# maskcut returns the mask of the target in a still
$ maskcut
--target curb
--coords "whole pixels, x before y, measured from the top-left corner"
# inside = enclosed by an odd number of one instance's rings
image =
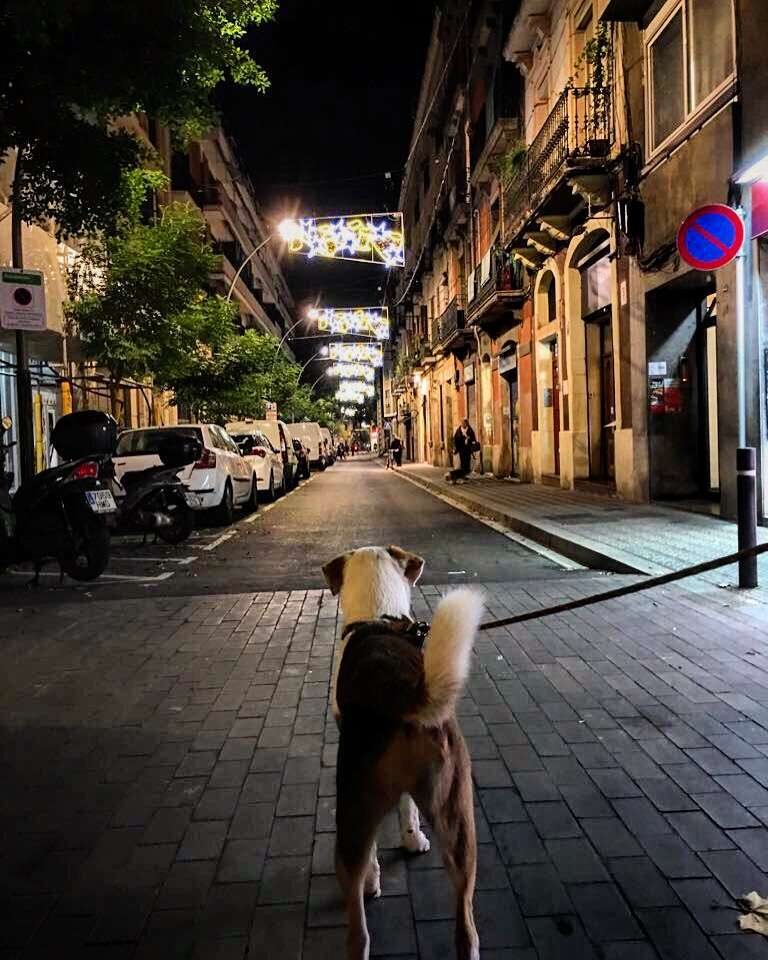
[[[475,513],[501,524],[539,544],[548,548],[588,568],[623,574],[655,575],[669,572],[667,568],[648,564],[641,566],[636,559],[620,551],[610,552],[602,548],[597,548],[589,541],[574,534],[564,535],[559,528],[540,523],[535,523],[526,517],[490,507],[458,492],[452,487],[444,487],[416,474],[393,471],[400,478],[417,484],[429,492],[434,493],[472,509]]]

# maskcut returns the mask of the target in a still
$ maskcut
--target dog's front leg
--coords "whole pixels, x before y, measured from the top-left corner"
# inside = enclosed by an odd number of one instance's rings
[[[427,853],[430,849],[430,842],[420,828],[418,808],[409,794],[403,794],[400,799],[399,814],[402,846],[408,851],[414,853]]]

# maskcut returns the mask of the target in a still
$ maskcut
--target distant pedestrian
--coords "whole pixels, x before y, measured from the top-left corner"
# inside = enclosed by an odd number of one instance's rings
[[[395,467],[400,468],[402,465],[402,455],[403,451],[402,444],[400,437],[396,436],[391,439],[390,448],[394,461]]]
[[[459,459],[460,465],[459,470],[450,471],[447,478],[453,481],[461,477],[466,477],[471,471],[472,454],[480,448],[475,433],[467,418],[464,418],[453,437],[454,449]]]

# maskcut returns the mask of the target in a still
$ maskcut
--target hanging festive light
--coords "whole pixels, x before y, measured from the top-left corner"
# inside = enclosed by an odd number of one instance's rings
[[[288,237],[288,251],[310,257],[320,257],[378,263],[391,267],[403,267],[405,260],[403,218],[402,213],[382,213],[335,217],[299,219],[285,225],[283,235]]]
[[[358,307],[356,308],[311,308],[308,313],[309,318],[316,321],[318,331],[336,334],[351,334],[370,335],[379,340],[389,340],[390,333],[388,307]]]
[[[375,369],[368,365],[361,363],[335,363],[326,369],[326,375],[329,377],[337,377],[341,379],[360,379],[370,383],[374,382],[375,374]]]
[[[374,396],[375,390],[374,385],[358,380],[343,380],[339,382],[339,387],[334,397],[342,402],[362,403],[366,398]]]
[[[347,363],[363,363],[379,367],[383,366],[383,352],[382,345],[378,343],[356,343],[335,341],[329,344],[329,355],[332,360]]]

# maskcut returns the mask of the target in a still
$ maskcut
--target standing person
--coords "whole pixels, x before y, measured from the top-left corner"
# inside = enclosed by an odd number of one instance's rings
[[[460,475],[465,477],[470,473],[472,455],[478,447],[476,436],[467,418],[464,418],[461,423],[454,436],[454,448],[459,457],[460,465]]]
[[[390,446],[391,453],[394,459],[395,467],[402,467],[402,443],[399,437],[396,434],[392,439]]]

